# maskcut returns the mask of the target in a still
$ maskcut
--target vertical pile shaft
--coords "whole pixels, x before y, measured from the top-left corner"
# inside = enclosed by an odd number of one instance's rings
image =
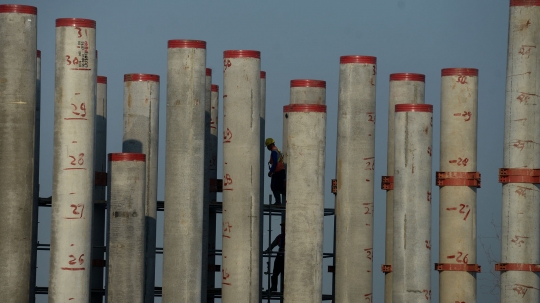
[[[99,260],[104,260],[104,252],[107,250],[102,248],[106,246],[105,230],[106,220],[105,214],[106,204],[104,203],[106,199],[106,186],[107,156],[106,152],[107,130],[107,78],[102,76],[97,76],[97,83],[96,107],[95,118],[95,148],[94,167],[96,179],[94,190],[94,207],[92,231],[92,259]],[[99,266],[93,266],[91,274],[91,289],[101,289],[104,287],[103,282],[103,267]],[[100,293],[91,293],[91,303],[99,303],[103,302],[103,295]]]
[[[506,96],[503,168],[532,170],[540,168],[540,109],[537,95],[540,90],[539,72],[540,68],[540,59],[538,55],[540,44],[540,1],[532,0],[511,0],[510,4]],[[515,264],[519,267],[522,264],[540,265],[540,190],[538,182],[522,178],[522,181],[512,180],[502,185],[502,217],[501,262]],[[540,278],[538,273],[513,269],[501,273],[501,302],[539,302],[540,292],[535,290],[540,288]]]
[[[230,50],[224,52],[224,85],[223,100],[224,104],[223,179],[223,224],[222,228],[223,244],[222,289],[222,302],[227,303],[259,302],[259,267],[260,247],[259,243],[260,213],[260,143],[260,52],[248,50]]]
[[[452,177],[463,177],[463,173],[476,172],[477,168],[477,128],[478,106],[478,70],[466,68],[450,68],[442,70],[441,89],[441,122],[440,171],[450,178],[440,182],[452,182]],[[439,225],[439,262],[443,264],[476,264],[477,259],[476,248],[476,187],[447,185],[440,187]],[[442,270],[439,276],[439,302],[476,302],[476,273],[463,270]]]
[[[0,5],[0,34],[2,41],[0,48],[0,109],[0,187],[0,212],[2,216],[0,223],[0,276],[0,296],[7,302],[26,302],[34,298],[31,273],[33,240],[34,213],[38,202],[34,199],[34,160],[36,97],[37,8],[32,6],[10,5]]]
[[[96,80],[95,59],[95,21],[86,19],[76,19],[67,18],[56,20],[56,57],[54,141],[51,242],[49,302],[87,302],[90,296],[91,246],[91,229],[93,209],[94,169],[94,136]]]
[[[388,132],[387,155],[387,176],[393,178],[394,174],[394,122],[395,105],[407,103],[420,104],[424,104],[425,86],[425,76],[421,74],[407,73],[390,74],[389,106],[388,104]],[[394,193],[393,189],[388,189],[386,195],[386,219],[385,252],[385,265],[393,266],[393,254],[394,250],[393,243],[394,239],[393,232],[394,231],[393,224],[393,201]],[[392,288],[393,274],[391,270],[385,273],[385,282],[384,303],[392,303]]]
[[[140,153],[111,153],[109,158],[108,204],[107,235],[108,248],[107,271],[107,285],[106,296],[107,302],[130,303],[144,303],[145,281],[144,275],[145,267],[145,223],[146,175],[145,155]]]
[[[205,92],[206,42],[197,40],[168,40],[167,106],[166,119],[166,143],[165,198],[166,208],[164,216],[163,302],[201,302],[201,295],[202,240],[203,226],[203,202],[205,121],[204,114]]]
[[[432,105],[424,104],[398,104],[395,108],[395,122],[394,203],[394,252],[392,268],[393,272],[393,303],[431,302],[431,284],[430,279],[432,267],[430,260],[431,248],[431,210],[432,126]]]
[[[156,230],[157,204],[157,189],[159,125],[159,86],[160,76],[151,74],[124,74],[124,126],[122,152],[127,153],[141,153],[146,155],[146,175],[144,211],[146,229],[145,234],[145,302],[154,302]]]
[[[375,102],[376,58],[367,56],[343,56],[340,60],[340,78],[338,108],[338,122],[336,172],[338,187],[336,198],[336,251],[335,292],[336,302],[358,302],[359,298],[372,299],[373,273],[373,224],[374,202],[375,135]]]
[[[203,190],[204,199],[203,222],[202,260],[202,268],[201,266],[202,274],[201,283],[202,303],[207,302],[207,296],[208,278],[209,272],[208,265],[209,257],[208,259],[209,243],[208,239],[209,235],[209,206],[211,201],[210,182],[210,168],[212,160],[212,153],[209,149],[211,145],[212,138],[210,133],[212,124],[211,117],[211,98],[212,90],[211,92],[212,82],[212,69],[206,67],[205,94],[205,134],[204,157],[204,181]]]
[[[217,179],[217,175],[218,127],[219,101],[219,86],[212,84],[211,87],[211,97],[210,102],[211,106],[210,115],[210,122],[209,139],[207,143],[205,152],[208,152],[210,159],[209,174],[205,182],[207,182],[211,179]],[[215,265],[216,233],[216,213],[215,209],[209,211],[208,226],[208,250],[212,251],[208,256],[208,264]],[[207,285],[207,289],[211,288],[215,288],[215,270],[208,270]],[[216,203],[216,191],[210,193],[209,200],[209,204]],[[208,296],[208,302],[214,302],[213,296]]]
[[[285,264],[284,285],[284,302],[320,302],[322,297],[322,267],[323,239],[324,197],[324,177],[326,137],[326,112],[325,97],[326,85],[325,81],[315,80],[291,80],[291,104],[285,108],[288,128],[288,138],[283,139],[288,142],[287,200]]]

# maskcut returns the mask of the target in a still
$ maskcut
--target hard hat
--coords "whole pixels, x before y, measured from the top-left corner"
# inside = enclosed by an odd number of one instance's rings
[[[271,144],[274,144],[275,143],[274,139],[271,138],[267,138],[265,141],[265,145],[268,146]]]

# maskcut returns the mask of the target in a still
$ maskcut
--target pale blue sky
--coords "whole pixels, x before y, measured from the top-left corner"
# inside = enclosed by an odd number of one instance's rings
[[[376,56],[378,60],[376,143],[376,178],[386,174],[388,74],[398,72],[426,73],[426,102],[434,105],[434,145],[433,170],[439,170],[439,150],[440,70],[447,67],[473,67],[479,69],[478,169],[482,174],[482,188],[478,190],[478,263],[483,266],[483,273],[478,275],[478,303],[494,302],[497,291],[490,293],[499,275],[490,273],[494,265],[489,263],[481,243],[492,250],[494,260],[498,260],[500,247],[495,237],[499,228],[501,205],[501,186],[497,181],[498,168],[502,166],[503,131],[509,0],[461,0],[307,1],[125,1],[72,1],[41,0],[21,3],[38,6],[38,47],[42,52],[42,107],[40,197],[49,197],[52,191],[52,176],[55,27],[54,19],[65,17],[89,18],[97,21],[97,48],[99,52],[98,75],[108,76],[108,152],[121,152],[123,101],[123,73],[152,73],[161,75],[159,167],[159,201],[164,197],[165,122],[167,45],[169,39],[198,39],[207,41],[207,66],[213,69],[213,82],[222,88],[222,51],[229,49],[255,49],[261,51],[261,66],[267,73],[267,104],[266,135],[275,138],[280,148],[282,139],[282,106],[289,103],[289,81],[298,77],[327,80],[327,115],[326,207],[333,207],[334,198],[330,191],[330,181],[335,174],[339,56],[355,54]],[[374,284],[373,302],[383,302],[384,277],[379,268],[384,259],[385,193],[376,187],[375,204]],[[434,185],[433,194],[432,263],[438,262],[438,190]],[[50,209],[41,208],[39,241],[50,244]],[[39,252],[38,286],[48,285],[48,252]],[[332,249],[332,219],[325,220],[325,253]],[[438,302],[438,272],[432,271],[432,302]],[[331,293],[331,280],[325,262],[324,293]],[[163,215],[158,216],[158,246],[162,247]],[[157,257],[157,285],[161,285],[161,257]],[[46,296],[38,296],[38,302],[46,302]],[[270,192],[267,179],[266,196]]]

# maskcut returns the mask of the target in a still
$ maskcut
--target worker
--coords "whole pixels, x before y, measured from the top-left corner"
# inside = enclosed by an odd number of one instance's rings
[[[285,221],[279,225],[281,225],[281,232],[274,240],[266,250],[265,253],[270,253],[275,246],[279,246],[279,250],[275,259],[271,279],[271,286],[269,290],[271,292],[277,292],[278,279],[279,275],[284,272],[284,264],[285,242]]]
[[[268,176],[271,177],[271,189],[276,201],[273,205],[281,205],[283,199],[283,203],[287,202],[286,201],[286,173],[285,166],[283,160],[283,155],[279,149],[275,146],[275,142],[273,138],[268,138],[265,140],[265,144],[268,150],[271,151],[270,161],[268,163],[269,167],[269,171]]]

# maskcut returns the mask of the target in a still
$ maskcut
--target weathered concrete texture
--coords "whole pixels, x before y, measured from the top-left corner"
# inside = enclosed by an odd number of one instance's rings
[[[400,104],[395,107],[395,147],[394,202],[394,257],[392,266],[393,272],[393,302],[398,303],[425,302],[431,302],[431,284],[430,280],[432,268],[431,257],[431,227],[432,131],[432,105],[424,104]]]
[[[441,119],[440,172],[476,172],[477,168],[478,76],[478,70],[470,68],[448,68],[442,70],[441,89]],[[444,186],[440,188],[439,225],[439,263],[460,264],[477,264],[476,235],[476,188],[465,186]],[[463,271],[442,271],[439,275],[439,302],[476,302],[476,273]]]
[[[146,164],[145,215],[145,303],[154,302],[155,266],[156,233],[157,201],[158,148],[159,134],[159,76],[151,74],[125,74],[124,79],[124,126],[122,151],[128,153],[141,153],[146,155]]]
[[[184,302],[188,303],[201,302],[201,283],[203,220],[204,197],[203,193],[204,171],[205,115],[205,96],[206,42],[197,40],[168,40],[167,106],[166,121],[165,198],[166,208],[164,216],[163,302]]]
[[[0,5],[0,36],[2,40],[0,47],[0,123],[0,193],[0,214],[2,218],[0,222],[0,279],[0,295],[5,302],[29,302],[33,297],[32,265],[33,231],[35,207],[34,189],[35,177],[34,156],[36,101],[36,59],[37,9],[31,6],[9,5]]]
[[[388,126],[387,161],[387,176],[394,176],[394,112],[396,104],[410,103],[413,104],[423,104],[425,92],[425,76],[421,74],[407,73],[390,74],[389,106],[388,104]],[[385,252],[385,265],[393,265],[393,197],[394,193],[393,190],[387,190],[386,197],[386,219]],[[392,286],[393,272],[385,273],[385,286],[384,303],[392,303]]]
[[[305,79],[297,79],[295,80],[291,80],[290,89],[290,104],[319,104],[324,105],[326,100],[326,91],[325,87],[320,87],[324,81]],[[283,161],[286,168],[288,161],[288,144],[287,140],[288,136],[288,114],[284,110],[283,117],[283,140],[282,147]]]
[[[211,150],[209,150],[211,146],[211,127],[213,126],[211,118],[212,73],[212,69],[206,67],[205,94],[205,142],[204,149],[204,178],[203,193],[204,197],[203,222],[202,258],[201,277],[201,302],[206,303],[207,301],[208,275],[209,276],[208,264],[209,256],[208,257],[209,243],[208,239],[209,233],[209,207],[211,200],[210,183],[210,168],[213,156]]]
[[[540,1],[514,0],[510,4],[506,96],[505,123],[503,168],[513,168],[536,169],[540,168],[540,108],[537,104],[537,95],[540,90],[540,59],[538,55],[540,44],[540,24],[536,21],[540,19]],[[502,186],[502,208],[501,263],[540,264],[540,188],[537,184],[525,183],[507,183]],[[535,273],[523,271],[501,271],[501,302],[507,303],[522,302],[540,302],[540,276]]]
[[[288,135],[285,139],[288,143],[287,200],[286,233],[287,237],[286,242],[284,284],[284,302],[320,302],[322,295],[323,214],[324,210],[324,179],[326,136],[326,119],[325,92],[326,82],[318,80],[291,80],[291,105],[287,107],[288,125]],[[300,103],[295,101],[302,101],[294,96],[299,89],[293,92],[293,88],[302,88],[305,102]]]
[[[105,230],[106,220],[105,210],[106,206],[105,202],[106,198],[106,179],[104,174],[107,170],[107,156],[106,152],[107,128],[107,78],[103,76],[97,76],[97,83],[96,109],[95,118],[95,147],[94,168],[97,181],[94,188],[94,208],[92,230],[92,259],[99,260],[105,260],[104,252],[107,250],[102,248],[106,246]],[[104,289],[104,268],[99,266],[93,266],[91,274],[91,289]],[[103,302],[103,295],[100,293],[91,293],[91,303],[99,303]]]
[[[111,153],[109,157],[108,207],[107,229],[107,278],[106,301],[113,303],[143,303],[145,294],[145,203],[147,199],[146,192],[147,185],[146,174],[145,155],[140,153]]]
[[[92,263],[91,256],[92,247],[91,236],[91,226],[93,217],[94,159],[94,141],[96,86],[95,51],[95,20],[65,18],[56,20],[56,64],[55,97],[53,178],[49,298],[50,303],[68,302],[72,303],[88,302],[90,295],[90,275]]]
[[[338,184],[338,192],[336,196],[336,245],[335,302],[358,302],[359,298],[365,298],[371,301],[373,290],[373,234],[374,190],[376,182],[374,174],[375,170],[375,158],[376,58],[369,56],[341,56],[340,61],[340,68],[338,110],[337,152],[336,163],[336,177]]]
[[[259,231],[260,225],[260,144],[260,52],[247,50],[230,50],[224,52],[224,82],[223,101],[224,105],[223,160],[223,219],[222,234],[223,238],[222,293],[222,303],[244,303],[259,302],[260,286],[259,281],[260,235]]]

